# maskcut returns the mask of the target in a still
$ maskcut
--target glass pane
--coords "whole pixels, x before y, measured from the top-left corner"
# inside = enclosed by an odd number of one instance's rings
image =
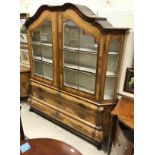
[[[80,65],[79,69],[84,71],[93,72],[91,73],[96,73],[96,60],[97,62],[96,58],[97,60],[97,56],[94,52],[94,54],[92,53],[86,52],[88,53],[84,52],[79,52],[79,67]]]
[[[51,64],[43,62],[43,68],[44,78],[52,80],[50,79],[53,79],[53,64]]]
[[[44,45],[41,45],[42,56],[42,60],[47,62],[52,63],[52,47]]]
[[[41,61],[36,61],[35,59],[34,64],[34,74],[40,76],[44,75],[43,74],[43,66]]]
[[[40,38],[42,43],[45,43],[52,44],[52,37],[51,32],[52,28],[51,25],[51,21],[46,20],[46,21],[43,22],[40,28]]]
[[[104,99],[112,99],[114,94],[115,82],[116,78],[112,77],[107,77],[105,83],[104,97]]]
[[[81,90],[89,93],[94,94],[95,90],[95,76],[96,75],[82,72],[79,72],[79,90]]]
[[[78,71],[73,70],[65,68],[64,69],[64,74],[63,72],[64,76],[64,83],[65,85],[73,88],[78,89]]]
[[[64,35],[64,39],[63,43],[64,41],[64,46],[77,47],[78,49],[79,45],[79,37],[80,29],[75,25],[77,24],[74,24],[71,20],[67,20],[69,21],[64,22],[64,33],[63,37]]]
[[[36,30],[32,32],[32,42],[40,42],[40,29],[38,28],[39,29],[34,29]]]
[[[112,40],[110,43],[109,49],[109,53],[110,51],[113,52],[118,52],[119,54],[120,48],[120,41],[118,39],[114,39],[116,40]]]
[[[78,51],[72,51],[65,49],[64,50],[64,65],[67,66],[65,65],[70,65],[70,67],[74,67],[75,68],[78,64]]]
[[[95,43],[95,39],[92,35],[84,34],[83,30],[81,30],[80,33],[80,48],[84,48],[91,49],[95,51],[97,51],[98,46],[99,45]]]
[[[42,55],[40,45],[34,44],[32,44],[32,48],[33,58],[36,59],[41,60],[42,58],[41,59]]]
[[[111,72],[115,74],[116,74],[118,63],[118,57],[119,59],[118,55],[109,55],[108,58],[107,71]]]

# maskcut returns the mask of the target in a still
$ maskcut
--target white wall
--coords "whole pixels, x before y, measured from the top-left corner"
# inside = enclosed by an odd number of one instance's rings
[[[111,22],[113,26],[120,27],[126,27],[131,28],[130,32],[128,33],[126,37],[126,41],[124,51],[124,56],[121,74],[119,86],[118,93],[132,97],[134,95],[123,91],[123,89],[125,77],[127,67],[131,67],[133,59],[134,52],[133,43],[134,38],[133,35],[134,30],[133,29],[133,2],[135,1],[131,0],[95,0],[97,1],[89,0],[58,0],[60,1],[54,0],[20,0],[20,12],[29,12],[31,17],[34,14],[40,6],[44,4],[53,5],[61,5],[67,2],[73,3],[80,4],[84,5],[88,7],[95,13],[99,16],[102,16],[107,18],[109,22]]]

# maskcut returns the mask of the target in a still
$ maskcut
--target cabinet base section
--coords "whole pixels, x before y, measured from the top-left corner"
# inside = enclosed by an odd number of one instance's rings
[[[60,112],[56,111],[56,110],[46,106],[47,105],[44,105],[39,102],[37,102],[31,99],[30,111],[32,111],[42,116],[47,119],[52,121],[54,123],[60,126],[74,134],[82,138],[90,143],[94,145],[99,149],[103,148],[102,147],[102,142],[101,137],[103,137],[103,131],[101,130],[99,130],[94,127],[92,127],[84,123],[79,121],[80,120],[74,120],[76,119],[67,116]]]

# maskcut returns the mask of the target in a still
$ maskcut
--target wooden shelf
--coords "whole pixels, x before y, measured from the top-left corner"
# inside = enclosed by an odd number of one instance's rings
[[[96,73],[96,69],[87,67],[80,66],[72,64],[64,63],[64,67],[65,67],[73,69],[87,72],[95,74]]]

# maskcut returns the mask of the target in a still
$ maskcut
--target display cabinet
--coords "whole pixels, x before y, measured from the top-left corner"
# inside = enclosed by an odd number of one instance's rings
[[[29,16],[29,14],[27,13],[20,13],[20,97],[24,97],[24,98],[29,96],[29,90],[30,76],[30,72],[29,55],[27,43],[27,35],[25,25],[24,25]]]
[[[28,66],[30,66],[29,61],[29,56],[27,44],[27,36],[26,29],[24,25],[26,21],[29,17],[29,14],[27,13],[20,13],[20,64],[26,66],[30,67]]]
[[[125,34],[129,30],[125,28],[115,28],[110,24],[106,18],[98,17],[87,7],[80,5],[76,5],[69,3],[67,3],[61,6],[50,6],[44,5],[39,8],[33,17],[28,20],[25,25],[27,29],[28,39],[28,44],[30,55],[31,77],[31,109],[49,118],[56,123],[64,127],[78,135],[99,146],[108,139],[110,118],[110,113],[117,98],[117,88],[120,72]]]

